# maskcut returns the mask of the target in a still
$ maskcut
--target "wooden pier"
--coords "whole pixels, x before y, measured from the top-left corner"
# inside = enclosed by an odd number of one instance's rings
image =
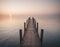
[[[38,30],[38,24],[34,18],[31,19],[30,16],[25,23],[24,21],[24,36],[22,38],[22,29],[20,29],[20,47],[42,47],[43,35],[43,31],[45,30],[41,29],[41,37],[39,37]]]

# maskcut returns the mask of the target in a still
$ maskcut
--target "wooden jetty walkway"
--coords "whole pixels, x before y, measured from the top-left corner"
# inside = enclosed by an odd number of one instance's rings
[[[43,34],[43,29],[41,29],[41,37],[39,37],[38,32],[38,23],[36,23],[36,20],[34,18],[30,19],[32,18],[27,18],[29,19],[25,22],[24,23],[24,36],[22,38],[22,30],[20,28],[20,46],[23,47],[42,47]]]

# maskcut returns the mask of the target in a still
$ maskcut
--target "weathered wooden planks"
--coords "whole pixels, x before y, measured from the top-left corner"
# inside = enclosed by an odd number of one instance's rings
[[[43,28],[41,31],[41,39],[39,38],[38,31],[38,22],[37,24],[37,28],[36,26],[36,22],[34,18],[30,19],[30,17],[25,24],[24,22],[24,32],[25,30],[23,38],[21,38],[21,37],[20,35],[20,39],[23,39],[21,41],[20,43],[21,47],[42,47],[41,44],[42,46],[41,42],[42,44],[43,32]],[[26,31],[25,28],[26,24],[25,26],[26,23],[27,25]],[[21,30],[19,31],[21,32]],[[21,34],[22,33],[20,33],[20,34]]]

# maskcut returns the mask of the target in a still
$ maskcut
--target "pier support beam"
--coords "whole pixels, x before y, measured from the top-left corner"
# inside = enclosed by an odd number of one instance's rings
[[[21,45],[22,35],[22,29],[20,29],[19,33],[20,31],[20,43]]]

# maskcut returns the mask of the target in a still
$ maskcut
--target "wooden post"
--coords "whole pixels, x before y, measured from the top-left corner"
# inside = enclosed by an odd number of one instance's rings
[[[27,21],[27,27],[28,29],[28,25],[30,21],[30,16]]]
[[[20,43],[21,45],[22,35],[22,29],[20,29],[19,33],[20,31]]]
[[[28,27],[29,21],[26,26],[27,29]]]
[[[37,24],[37,33],[38,31],[38,22]]]
[[[43,35],[44,29],[41,29],[41,47],[42,47],[43,37]]]
[[[35,23],[35,29],[36,27],[36,21],[34,21]]]
[[[26,30],[26,23],[24,21],[24,34]]]
[[[32,16],[33,23],[34,25],[34,18]]]

